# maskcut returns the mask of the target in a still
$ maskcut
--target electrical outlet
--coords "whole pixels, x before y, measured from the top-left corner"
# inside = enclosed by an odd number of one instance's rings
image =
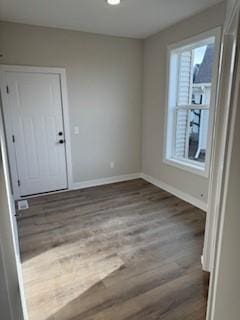
[[[111,161],[110,164],[110,168],[113,169],[115,165],[114,161]]]

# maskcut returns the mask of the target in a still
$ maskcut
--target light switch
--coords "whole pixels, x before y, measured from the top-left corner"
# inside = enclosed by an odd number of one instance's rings
[[[112,170],[115,166],[115,163],[116,162],[112,161],[110,163],[110,167]]]
[[[74,126],[74,133],[75,135],[79,135],[79,127],[78,126]]]

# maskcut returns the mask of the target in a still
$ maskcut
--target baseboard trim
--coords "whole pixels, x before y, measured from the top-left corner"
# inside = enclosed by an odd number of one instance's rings
[[[81,189],[98,186],[121,182],[132,180],[136,179],[141,178],[141,173],[132,173],[134,174],[129,174],[117,176],[110,177],[97,179],[74,183],[73,184],[71,187],[72,190],[76,190]]]
[[[167,184],[166,183],[159,180],[143,173],[141,174],[141,178],[158,187],[172,194],[185,201],[206,212],[207,210],[207,204],[204,202],[182,191]]]
[[[168,192],[189,203],[204,211],[207,211],[207,204],[204,202],[188,194],[157,179],[143,173],[132,173],[134,174],[129,174],[123,175],[104,178],[97,179],[74,183],[71,187],[71,190],[76,190],[81,189],[98,186],[121,182],[128,181],[136,179],[141,178],[150,183]]]
[[[52,194],[64,192],[68,191],[81,189],[98,186],[121,182],[128,181],[136,179],[141,178],[150,183],[168,192],[189,203],[199,208],[204,211],[207,211],[207,204],[204,202],[190,195],[159,180],[143,173],[134,173],[132,174],[128,174],[97,179],[80,182],[76,182],[71,185],[68,189],[37,195],[21,198],[21,200],[35,197],[43,196],[47,194]]]

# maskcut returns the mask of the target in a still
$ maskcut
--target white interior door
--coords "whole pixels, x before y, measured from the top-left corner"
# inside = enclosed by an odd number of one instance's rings
[[[8,140],[12,142],[14,150],[16,163],[16,173],[18,177],[19,195],[23,196],[65,189],[67,188],[67,173],[65,144],[63,119],[62,100],[60,76],[57,74],[35,72],[21,72],[5,71],[7,86],[7,105],[4,105],[5,122]]]

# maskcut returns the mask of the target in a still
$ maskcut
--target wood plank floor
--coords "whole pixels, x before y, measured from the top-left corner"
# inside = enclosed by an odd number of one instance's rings
[[[205,320],[208,286],[208,275],[201,272],[200,259],[202,250],[205,221],[205,215],[202,211],[142,180],[138,179],[132,181],[29,199],[30,209],[21,212],[22,216],[18,219],[24,283],[30,320]]]

